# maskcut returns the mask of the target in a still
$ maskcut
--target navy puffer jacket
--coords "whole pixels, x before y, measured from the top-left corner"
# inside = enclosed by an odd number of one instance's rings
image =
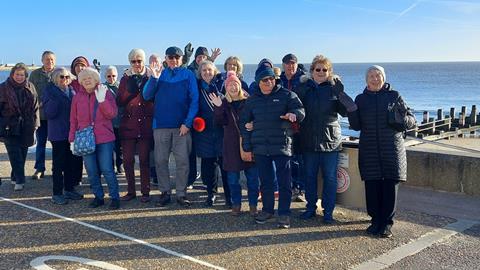
[[[403,132],[393,129],[388,123],[388,107],[399,100],[403,102],[402,97],[386,83],[380,91],[376,92],[365,89],[364,92],[356,97],[355,102],[359,109],[348,114],[349,120],[351,128],[360,132],[359,153],[359,167],[362,180],[366,181],[383,180],[406,181],[407,173],[407,164],[406,153],[404,145]],[[404,129],[413,129],[416,125],[415,117],[408,109],[404,117]]]
[[[294,113],[297,117],[297,121],[300,122],[304,119],[305,113],[302,103],[295,93],[284,88],[277,84],[269,95],[264,95],[257,86],[254,92],[247,100],[240,116],[240,128],[243,141],[243,149],[248,152],[253,151],[254,154],[265,155],[270,156],[281,155],[292,156],[292,138],[293,132],[289,121],[281,119],[280,116],[290,113]],[[253,121],[253,131],[247,131],[244,124]]]

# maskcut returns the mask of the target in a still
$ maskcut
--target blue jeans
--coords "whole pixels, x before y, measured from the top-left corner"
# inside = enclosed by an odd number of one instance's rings
[[[48,132],[48,124],[47,120],[41,120],[41,124],[40,126],[36,131],[36,151],[35,149],[36,156],[34,168],[37,171],[43,172],[46,170],[45,165],[45,155],[46,147]]]
[[[290,157],[282,155],[273,156],[255,155],[255,161],[259,174],[261,185],[260,190],[261,188],[263,206],[262,211],[267,213],[274,214],[274,206],[275,202],[274,193],[274,185],[275,173],[277,177],[279,193],[278,215],[290,215],[290,208],[292,192],[291,187],[291,178]],[[276,174],[275,172],[274,165],[276,169]]]
[[[337,183],[337,174],[336,176],[339,152],[305,152],[303,156],[305,167],[306,176],[305,195],[307,202],[307,211],[315,211],[317,207],[316,203],[318,199],[317,188],[317,176],[320,168],[322,172],[323,182],[322,200],[321,202],[325,218],[332,218],[333,211],[335,206]]]
[[[114,145],[114,141],[106,143],[96,145],[96,149],[94,153],[84,156],[84,162],[86,169],[90,186],[96,198],[100,199],[104,199],[104,193],[103,188],[101,183],[99,171],[103,174],[108,186],[109,192],[109,196],[113,199],[119,199],[119,188],[117,179],[113,169],[112,158],[113,151]],[[98,166],[96,165],[98,160]]]
[[[258,169],[254,166],[250,168],[243,171],[247,180],[248,201],[250,206],[257,206],[258,201],[259,185]],[[239,182],[240,176],[240,172],[227,172],[228,182],[230,189],[232,204],[234,206],[240,206],[242,197],[242,188]]]

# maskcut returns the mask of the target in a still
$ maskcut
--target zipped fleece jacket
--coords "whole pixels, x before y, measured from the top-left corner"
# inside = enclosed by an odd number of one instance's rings
[[[193,73],[185,67],[177,67],[173,69],[169,68],[164,69],[158,79],[151,76],[143,88],[143,96],[145,100],[149,100],[154,99],[154,106],[153,129],[166,128],[179,128],[183,123],[188,129],[192,127],[193,120],[198,110],[198,91],[197,82]]]

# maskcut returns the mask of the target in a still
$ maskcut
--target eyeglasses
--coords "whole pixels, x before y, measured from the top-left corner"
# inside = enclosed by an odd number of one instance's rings
[[[59,75],[60,79],[70,79],[70,76],[68,75],[60,75],[60,77]]]
[[[326,68],[321,69],[319,68],[315,68],[317,69],[313,69],[317,72],[322,72],[320,71],[326,72],[329,70]]]
[[[271,81],[275,81],[275,78],[273,77],[268,77],[260,80],[262,81],[260,82],[267,83]]]
[[[130,60],[131,64],[140,64],[144,61],[142,60],[131,60],[131,62]]]
[[[181,57],[178,55],[169,55],[166,57],[170,60],[171,60],[175,59],[177,60]]]
[[[115,75],[107,75],[107,78],[115,78],[117,76]]]

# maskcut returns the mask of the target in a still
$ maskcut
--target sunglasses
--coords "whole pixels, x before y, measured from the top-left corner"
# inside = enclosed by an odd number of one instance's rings
[[[107,78],[115,78],[117,76],[115,75],[107,75]]]
[[[177,60],[181,57],[178,55],[169,55],[166,57],[170,60],[171,60],[175,59]]]
[[[273,77],[269,77],[267,78],[261,79],[261,82],[266,83],[270,82],[271,81],[275,81],[275,78]]]
[[[319,68],[315,68],[317,69],[313,69],[317,72],[322,72],[320,71],[326,72],[329,70],[326,68],[321,69]]]
[[[70,79],[70,76],[68,75],[60,75],[60,77],[59,75],[60,79]]]
[[[131,62],[130,60],[131,64],[140,64],[144,61],[142,60],[131,60]]]

